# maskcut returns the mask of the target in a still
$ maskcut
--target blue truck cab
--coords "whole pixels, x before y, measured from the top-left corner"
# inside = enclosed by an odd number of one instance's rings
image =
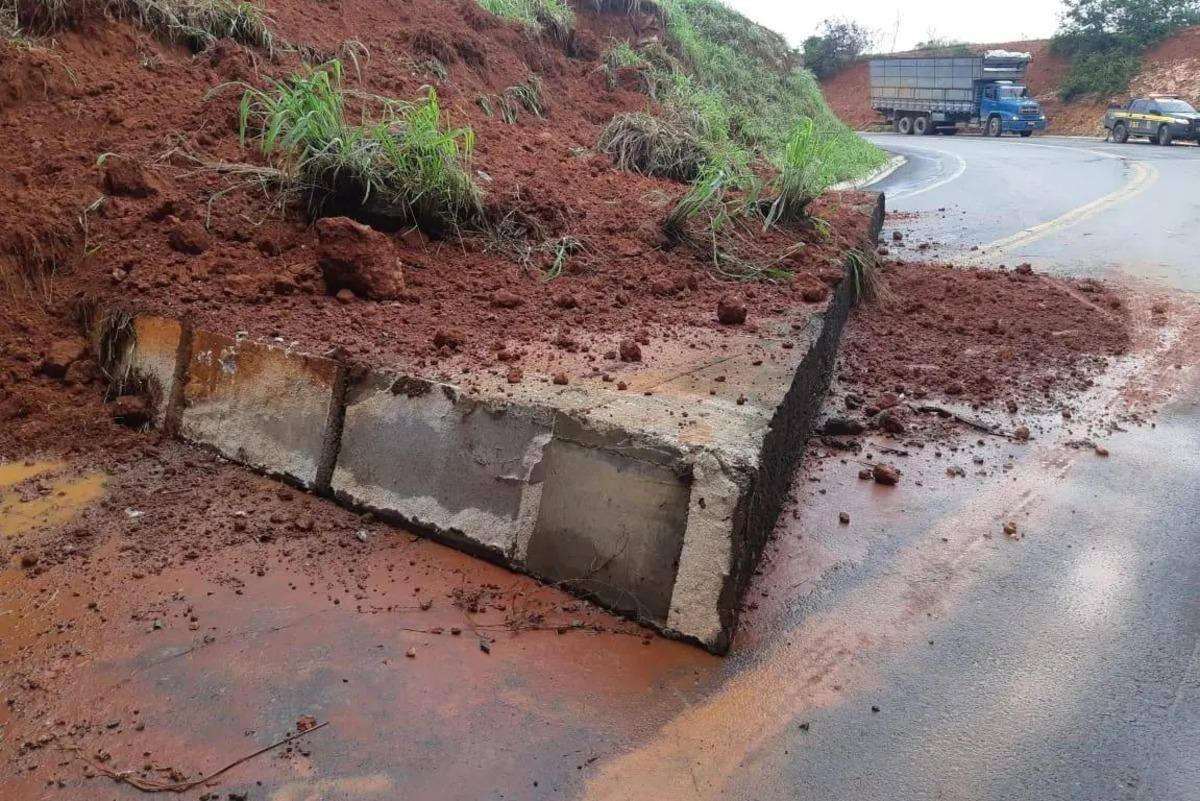
[[[1046,119],[1038,103],[1031,98],[1025,86],[1009,80],[980,83],[979,113],[978,117],[980,124],[989,135],[997,136],[1006,132],[1017,133],[1023,136],[1029,136],[1035,131],[1040,131],[1046,129]],[[992,130],[998,123],[999,131]]]
[[[874,59],[869,62],[871,106],[882,114],[896,132],[916,135],[951,134],[963,129],[982,130],[986,135],[998,137],[1007,132],[1026,137],[1047,128],[1047,120],[1038,103],[1031,96],[1023,81],[1031,54],[991,50],[982,55],[960,56],[902,56]]]

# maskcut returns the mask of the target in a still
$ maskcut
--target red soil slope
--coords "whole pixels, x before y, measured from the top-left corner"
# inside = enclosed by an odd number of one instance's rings
[[[593,150],[601,127],[616,113],[653,106],[644,94],[607,84],[599,59],[614,37],[634,37],[629,17],[583,13],[570,52],[480,10],[471,0],[342,6],[306,0],[280,0],[269,11],[281,37],[335,55],[352,38],[368,50],[358,89],[399,98],[415,97],[433,83],[453,125],[471,124],[477,135],[475,168],[493,218],[519,222],[530,247],[565,236],[579,237],[584,247],[556,282],[543,281],[541,253],[530,270],[487,235],[438,241],[416,231],[393,235],[391,246],[405,268],[405,291],[397,303],[338,302],[320,276],[316,232],[295,212],[284,215],[253,183],[239,187],[183,157],[186,151],[209,160],[261,162],[255,152],[239,147],[236,119],[238,90],[209,94],[223,83],[286,75],[300,65],[294,54],[269,58],[225,42],[195,57],[125,24],[98,24],[61,36],[55,50],[26,52],[8,46],[0,85],[11,100],[0,113],[7,146],[0,155],[0,196],[14,213],[0,224],[0,251],[15,257],[30,241],[55,254],[75,293],[120,298],[192,315],[219,329],[284,334],[285,320],[304,316],[299,330],[316,343],[332,340],[431,363],[443,355],[433,339],[446,325],[462,329],[459,346],[486,362],[504,340],[552,339],[557,327],[632,334],[652,324],[693,323],[716,326],[715,301],[733,289],[748,295],[752,315],[769,307],[822,299],[843,247],[861,236],[866,219],[837,203],[821,206],[834,234],[825,238],[813,229],[744,233],[744,255],[779,261],[794,280],[740,287],[716,275],[708,246],[673,246],[662,236],[662,219],[686,185],[622,172]],[[544,120],[526,112],[514,126],[485,114],[478,101],[529,79],[540,75],[549,109]],[[80,213],[98,202],[87,214],[86,259]],[[808,246],[789,256],[797,240]]]

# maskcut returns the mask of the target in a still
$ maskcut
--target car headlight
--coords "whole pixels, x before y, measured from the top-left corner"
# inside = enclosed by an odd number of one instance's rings
[[[1172,121],[1177,124],[1186,125],[1190,122],[1186,119],[1182,118],[1172,118]]]
[[[1010,118],[1015,121],[1016,121],[1020,119],[1021,118],[1017,115],[1014,115]]]

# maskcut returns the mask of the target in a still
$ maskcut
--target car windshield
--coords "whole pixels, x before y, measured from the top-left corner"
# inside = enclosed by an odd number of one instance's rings
[[[998,88],[998,97],[1001,99],[1013,99],[1025,97],[1028,94],[1026,88],[1021,86],[1004,86]]]
[[[1184,101],[1176,99],[1160,99],[1157,105],[1162,113],[1195,113],[1195,109],[1188,103]]]

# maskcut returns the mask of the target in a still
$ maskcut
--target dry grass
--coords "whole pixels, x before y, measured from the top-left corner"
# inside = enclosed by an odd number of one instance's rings
[[[680,125],[643,112],[619,114],[611,120],[601,133],[597,146],[600,151],[609,155],[619,169],[682,181],[695,181],[707,159],[707,155],[698,137]]]

